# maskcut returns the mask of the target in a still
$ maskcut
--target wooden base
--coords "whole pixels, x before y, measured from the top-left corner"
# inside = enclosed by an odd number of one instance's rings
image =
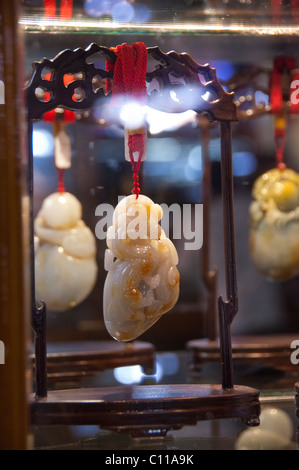
[[[232,337],[232,351],[234,363],[245,362],[248,364],[253,363],[269,367],[273,367],[278,369],[293,370],[295,366],[291,362],[290,357],[291,351],[290,346],[293,340],[299,337],[299,334],[286,335],[242,336],[238,336]],[[189,363],[191,369],[198,370],[206,362],[210,362],[219,361],[219,342],[206,339],[190,340],[186,345],[189,355]]]
[[[259,425],[260,404],[259,399],[259,392],[255,389],[242,386],[236,386],[231,390],[226,391],[219,385],[185,385],[176,385],[129,386],[51,391],[46,398],[39,399],[31,398],[31,424],[42,425],[97,425],[106,430],[129,434],[134,438],[151,437],[164,437],[168,431],[182,428],[187,425],[195,425],[197,421],[227,418],[240,418],[250,425]]]
[[[143,369],[145,374],[153,374],[155,369],[155,348],[151,343],[143,342],[121,343],[114,341],[85,341],[87,342],[57,343],[49,343],[47,347],[47,374],[48,380],[56,382],[61,381],[74,381],[86,376],[95,374],[104,370],[118,367],[134,365],[140,365]],[[32,355],[31,360],[34,368],[34,355]]]

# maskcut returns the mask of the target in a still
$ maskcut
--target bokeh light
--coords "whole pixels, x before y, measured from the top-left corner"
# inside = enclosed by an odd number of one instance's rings
[[[233,175],[237,177],[242,177],[247,176],[251,174],[256,170],[257,166],[257,159],[255,155],[253,153],[244,151],[243,152],[239,151],[241,152],[234,152],[232,157],[233,169]]]
[[[216,61],[212,61],[210,62],[210,66],[216,69],[217,76],[220,81],[226,81],[229,79],[234,75],[235,71],[235,67],[233,63],[228,61],[220,60]]]
[[[127,385],[137,384],[141,383],[144,378],[150,377],[144,373],[140,365],[135,365],[133,366],[128,366],[116,368],[114,370],[114,376],[117,381],[122,384]],[[159,382],[163,376],[163,369],[159,362],[156,362],[156,370],[154,374],[150,376],[151,377],[157,382]]]
[[[151,12],[148,6],[143,4],[139,4],[139,3],[134,5],[134,16],[133,21],[140,24],[145,23],[151,20],[151,16],[152,16]]]
[[[193,147],[189,154],[188,159],[188,163],[190,167],[197,171],[202,171],[202,149],[200,145]]]
[[[133,129],[137,129],[141,127],[144,123],[145,119],[145,107],[137,103],[132,101],[125,104],[121,107],[120,112],[120,119],[128,128]]]
[[[163,131],[169,130],[167,131],[175,130],[190,123],[195,122],[196,117],[196,113],[191,110],[186,111],[182,113],[168,113],[153,109],[154,108],[147,108],[147,121],[149,126],[149,130],[151,134],[157,134]]]
[[[121,1],[114,4],[111,10],[111,15],[113,19],[114,20],[121,23],[126,23],[131,21],[134,17],[134,8],[131,4],[126,1]]]
[[[49,130],[40,128],[41,129],[34,129],[33,132],[32,143],[33,153],[34,157],[40,158],[44,158],[53,155],[54,149],[54,139],[52,134]]]
[[[85,0],[84,5],[84,9],[86,13],[90,16],[95,17],[99,17],[110,14],[110,13],[115,2],[115,0]]]

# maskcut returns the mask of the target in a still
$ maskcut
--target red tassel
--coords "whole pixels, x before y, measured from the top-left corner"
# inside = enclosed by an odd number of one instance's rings
[[[73,0],[61,0],[60,15],[61,19],[68,20],[72,18],[73,10]]]
[[[56,1],[54,0],[44,0],[44,15],[49,18],[54,18],[56,15]]]
[[[73,0],[61,0],[60,11],[60,18],[65,20],[69,20],[72,16],[73,12]],[[43,0],[44,4],[44,15],[49,18],[55,18],[56,16],[57,8],[56,4],[56,0]]]
[[[130,46],[126,44],[119,45],[115,48],[111,48],[115,53],[117,57],[115,65],[107,61],[106,66],[107,71],[113,70],[113,82],[111,87],[110,80],[106,79],[106,94],[112,92],[112,104],[118,106],[131,99],[136,99],[140,105],[145,105],[147,100],[146,83],[146,72],[148,56],[146,46],[142,42],[137,42]],[[129,135],[128,142],[130,158],[133,170],[133,180],[134,180],[132,193],[136,194],[136,200],[140,192],[139,183],[139,178],[138,174],[144,150],[144,143],[143,134]],[[138,160],[135,164],[133,153],[139,152]]]

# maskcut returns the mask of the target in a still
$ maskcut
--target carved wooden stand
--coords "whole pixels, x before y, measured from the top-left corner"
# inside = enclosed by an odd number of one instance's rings
[[[46,382],[46,341],[44,328],[45,306],[36,310],[34,290],[32,295],[33,309],[33,323],[36,333],[36,395],[31,397],[31,417],[34,424],[96,424],[103,428],[128,433],[135,437],[163,436],[171,429],[177,429],[200,420],[239,417],[249,424],[258,424],[260,410],[259,393],[256,389],[234,385],[230,328],[238,309],[234,229],[234,209],[232,175],[231,122],[237,120],[236,107],[233,101],[233,94],[225,92],[218,80],[215,69],[199,65],[186,53],[180,54],[173,51],[165,54],[158,47],[148,48],[149,58],[157,62],[155,69],[147,74],[147,81],[158,80],[160,91],[151,93],[148,99],[148,105],[164,111],[179,112],[192,109],[212,122],[220,122],[221,132],[222,192],[224,224],[224,239],[227,299],[218,298],[222,385],[168,385],[123,387],[53,391],[48,392]],[[92,44],[86,50],[80,49],[63,51],[52,60],[45,59],[35,64],[32,76],[27,87],[29,130],[30,135],[32,122],[40,118],[46,112],[59,107],[77,111],[89,109],[109,101],[110,95],[105,95],[102,84],[106,80],[113,80],[113,72],[97,68],[96,54],[114,62],[117,56],[108,48]],[[66,87],[62,81],[65,74],[75,74],[75,80]],[[50,97],[49,102],[40,98],[42,92],[47,92]],[[79,101],[74,100],[75,92],[83,98]],[[175,101],[170,97],[173,90],[177,96]],[[45,79],[46,72],[51,74],[50,80]],[[34,272],[31,283],[34,289]]]

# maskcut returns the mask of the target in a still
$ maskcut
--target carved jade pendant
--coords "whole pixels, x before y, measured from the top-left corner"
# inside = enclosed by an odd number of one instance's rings
[[[277,281],[283,281],[299,274],[299,175],[294,171],[290,169],[279,170],[275,168],[267,172],[259,177],[254,184],[253,189],[253,194],[254,200],[250,206],[250,253],[253,261],[258,270],[267,278]]]
[[[119,341],[129,341],[135,339],[146,331],[176,304],[179,294],[179,273],[177,268],[178,260],[177,251],[173,244],[166,236],[159,223],[162,217],[162,208],[144,195],[139,195],[138,200],[134,194],[123,199],[116,207],[113,217],[113,224],[109,228],[107,234],[107,244],[108,248],[105,253],[105,268],[108,272],[104,287],[104,294],[103,309],[105,326],[112,337]]]
[[[97,275],[96,248],[95,238],[91,231],[82,220],[82,209],[81,204],[75,196],[67,192],[57,193],[50,194],[44,201],[35,221],[35,278],[36,300],[45,302],[49,310],[58,311],[68,310],[80,303],[89,295],[95,284]]]

